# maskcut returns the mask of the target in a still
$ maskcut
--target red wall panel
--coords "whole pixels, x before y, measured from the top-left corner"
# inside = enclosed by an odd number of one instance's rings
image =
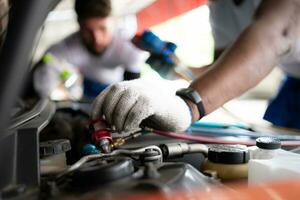
[[[160,23],[177,16],[195,8],[196,8],[208,2],[206,1],[208,0],[158,0],[152,4],[144,9],[137,13],[138,28],[138,32],[140,32],[147,28]]]

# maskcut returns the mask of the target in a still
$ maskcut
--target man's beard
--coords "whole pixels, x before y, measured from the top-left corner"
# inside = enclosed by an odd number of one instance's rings
[[[85,44],[87,45],[85,45],[89,52],[92,54],[96,56],[99,56],[103,54],[106,49],[106,47],[105,47],[100,50],[98,50],[91,45]]]

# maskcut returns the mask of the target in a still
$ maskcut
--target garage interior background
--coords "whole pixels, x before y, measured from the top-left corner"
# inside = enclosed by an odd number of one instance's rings
[[[209,20],[209,10],[206,5],[202,5],[185,13],[149,28],[164,40],[172,41],[178,45],[177,54],[184,63],[191,66],[199,67],[212,63],[214,45]],[[239,117],[239,119],[234,118],[223,111],[219,110],[204,119],[209,121],[212,119],[215,121],[230,122],[245,121],[253,123],[267,123],[261,119],[264,113],[267,104],[267,100],[275,94],[280,82],[282,75],[279,69],[275,69],[264,81],[238,99],[227,103],[225,107],[229,109],[235,115]],[[73,10],[74,0],[63,0],[54,11],[50,13],[42,29],[37,49],[34,55],[35,61],[38,61],[48,47],[53,43],[57,42],[78,29],[75,12]],[[132,36],[137,29],[137,24],[135,14],[139,11],[155,2],[154,0],[145,0],[141,1],[137,0],[113,0],[113,6],[114,14],[125,29],[131,29]],[[158,76],[146,63],[143,69],[142,76]]]

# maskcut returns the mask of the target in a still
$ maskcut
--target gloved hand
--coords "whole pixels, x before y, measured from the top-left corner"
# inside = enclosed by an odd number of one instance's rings
[[[192,117],[188,106],[183,99],[175,95],[176,91],[181,88],[187,87],[188,83],[184,81],[171,81],[160,79],[154,80],[136,79],[136,80],[120,82],[109,87],[100,94],[95,100],[92,106],[92,120],[104,116],[108,123],[114,126],[118,131],[138,129],[143,120],[143,125],[156,129],[170,131],[182,131],[188,128],[192,121]]]

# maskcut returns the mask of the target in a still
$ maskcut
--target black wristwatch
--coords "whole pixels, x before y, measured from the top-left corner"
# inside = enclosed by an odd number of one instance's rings
[[[176,93],[176,95],[189,100],[196,104],[200,115],[200,119],[205,116],[205,110],[202,101],[202,99],[198,92],[191,88],[182,88],[184,89],[179,89]]]

